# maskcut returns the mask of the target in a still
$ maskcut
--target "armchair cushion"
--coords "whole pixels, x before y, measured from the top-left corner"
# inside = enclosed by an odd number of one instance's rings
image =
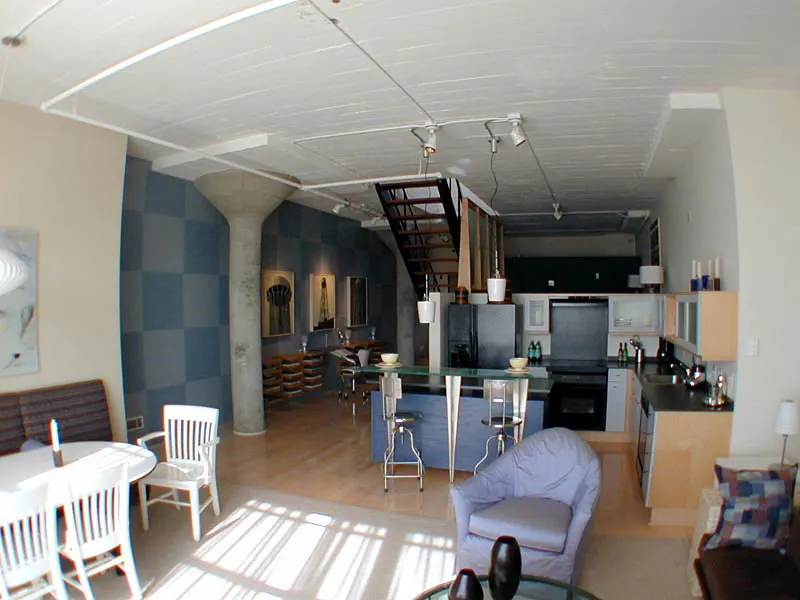
[[[469,529],[470,533],[494,540],[503,535],[513,535],[522,547],[556,553],[563,552],[572,515],[571,507],[556,500],[538,497],[522,497],[520,498],[508,498],[489,507],[473,513],[470,518]]]

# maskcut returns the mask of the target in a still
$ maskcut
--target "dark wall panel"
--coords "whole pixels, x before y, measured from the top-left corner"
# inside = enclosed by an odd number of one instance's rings
[[[638,257],[566,257],[560,258],[540,257],[519,257],[505,259],[506,275],[513,293],[628,293],[632,291],[627,286],[628,275],[637,274],[642,260]]]

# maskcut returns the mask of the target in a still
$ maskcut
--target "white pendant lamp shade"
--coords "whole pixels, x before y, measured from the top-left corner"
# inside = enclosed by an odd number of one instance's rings
[[[488,298],[489,302],[501,302],[505,299],[506,279],[501,277],[487,278]]]
[[[800,427],[800,403],[789,400],[780,402],[776,422],[776,432],[781,435],[793,435],[797,434]]]
[[[417,301],[418,316],[420,323],[433,323],[435,318],[435,302],[432,300]]]
[[[29,271],[26,265],[15,255],[7,250],[0,248],[0,296],[10,292],[24,284],[27,280],[29,276]]]

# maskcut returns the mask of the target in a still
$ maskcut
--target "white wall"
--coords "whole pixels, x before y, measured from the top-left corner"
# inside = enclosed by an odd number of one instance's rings
[[[780,439],[774,431],[774,421],[778,402],[784,399],[800,400],[800,378],[797,365],[797,345],[800,337],[798,260],[800,256],[800,189],[798,174],[800,167],[800,93],[725,89],[723,96],[730,138],[736,196],[739,249],[739,364],[738,393],[734,417],[731,451],[735,455],[774,454],[780,452]],[[790,455],[800,459],[800,435],[790,438]],[[750,344],[758,340],[758,355],[749,355]]]
[[[660,220],[662,262],[665,269],[665,292],[688,292],[690,288],[692,259],[702,260],[705,273],[708,259],[721,258],[722,289],[736,291],[739,287],[739,267],[737,235],[737,216],[728,131],[724,115],[721,110],[700,138],[678,176],[670,181],[659,202],[651,214]],[[649,226],[640,234],[640,247],[649,249]]]
[[[624,233],[589,236],[515,237],[506,235],[504,239],[506,257],[584,257],[637,256],[636,240],[633,234]]]
[[[39,373],[0,378],[0,391],[13,391],[94,378],[104,379],[108,395],[115,439],[126,439],[121,370],[119,295],[121,206],[126,145],[126,137],[57,117],[45,115],[34,109],[0,101],[0,129],[4,138],[0,148],[0,222],[1,226],[35,229],[39,233],[38,302],[40,369]]]

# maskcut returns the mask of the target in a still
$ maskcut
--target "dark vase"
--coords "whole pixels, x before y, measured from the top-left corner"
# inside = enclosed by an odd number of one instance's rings
[[[483,589],[478,579],[473,570],[469,569],[461,569],[458,573],[451,586],[448,593],[448,600],[483,600]]]
[[[521,574],[521,552],[520,547],[516,539],[510,536],[502,536],[497,539],[492,548],[489,574],[488,579],[490,589],[493,600],[509,600],[513,598],[519,586]]]

